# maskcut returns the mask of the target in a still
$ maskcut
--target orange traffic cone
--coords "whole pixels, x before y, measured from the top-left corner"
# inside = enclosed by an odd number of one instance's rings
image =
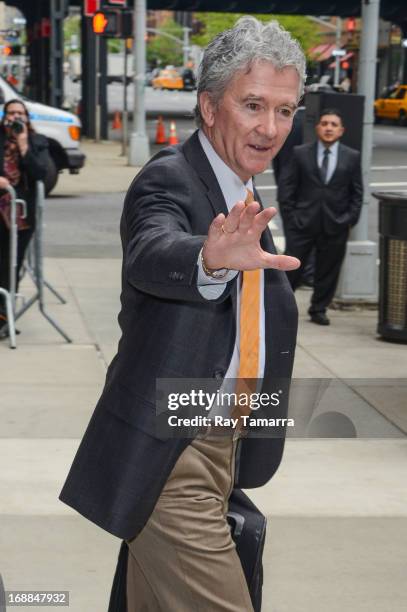
[[[165,144],[167,143],[167,139],[165,133],[165,126],[163,122],[162,116],[159,116],[157,122],[155,143],[158,144]]]
[[[175,121],[171,121],[170,126],[170,132],[169,139],[168,141],[169,145],[174,145],[179,143],[179,140],[177,136],[176,130],[176,126]]]
[[[122,129],[122,125],[120,113],[121,112],[117,111],[114,114],[114,118],[112,124],[112,129]]]

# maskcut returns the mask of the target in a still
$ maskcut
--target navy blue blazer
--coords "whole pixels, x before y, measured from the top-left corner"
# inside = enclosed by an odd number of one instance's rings
[[[214,173],[195,133],[184,145],[164,149],[149,162],[135,178],[126,195],[121,222],[121,234],[123,250],[121,308],[119,319],[122,334],[117,353],[108,369],[105,386],[77,453],[60,496],[61,500],[104,529],[124,539],[134,538],[144,526],[176,461],[192,439],[173,439],[156,430],[156,378],[212,378],[221,381],[228,368],[235,341],[236,280],[230,282],[222,296],[214,301],[205,300],[196,286],[198,256],[213,218],[221,212],[227,214],[226,204]],[[286,413],[297,331],[297,307],[285,273],[277,270],[266,270],[264,291],[266,350],[264,390],[285,386],[278,416]],[[257,487],[265,484],[277,469],[283,453],[284,432],[284,427],[275,439],[265,438],[256,430],[240,442],[237,456],[236,487]],[[268,229],[262,236],[263,249],[276,252]]]

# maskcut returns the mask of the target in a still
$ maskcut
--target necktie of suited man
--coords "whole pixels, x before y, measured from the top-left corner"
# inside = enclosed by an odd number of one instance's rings
[[[329,156],[331,152],[329,148],[325,148],[323,155],[323,159],[321,167],[321,177],[324,184],[327,184],[328,172]]]
[[[240,297],[240,355],[238,377],[235,392],[238,398],[241,394],[249,395],[256,390],[259,365],[260,339],[260,310],[261,288],[261,270],[257,269],[243,272],[242,287]],[[233,417],[245,415],[249,415],[251,411],[250,406],[245,404],[235,406],[232,412]],[[245,206],[254,201],[254,194],[248,189],[245,202]],[[248,404],[249,396],[246,400]]]

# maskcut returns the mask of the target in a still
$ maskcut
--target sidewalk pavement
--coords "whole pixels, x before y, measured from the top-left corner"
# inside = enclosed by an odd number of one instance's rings
[[[78,175],[72,176],[66,171],[61,173],[56,187],[51,194],[58,196],[78,196],[90,193],[109,193],[127,191],[128,187],[140,168],[127,166],[127,157],[121,155],[122,147],[120,142],[104,141],[97,143],[89,139],[81,141],[81,148],[86,156],[86,162],[84,167]]]
[[[322,328],[309,322],[306,314],[309,292],[301,289],[297,294],[300,310],[300,328],[294,375],[299,378],[326,378],[327,388],[314,416],[330,409],[352,418],[358,439],[288,439],[282,465],[276,476],[264,487],[249,494],[269,518],[265,558],[264,612],[404,612],[407,608],[407,592],[404,585],[407,562],[407,489],[405,485],[407,458],[407,394],[406,389],[407,355],[406,346],[380,341],[375,334],[377,315],[375,310],[330,311],[331,326]],[[105,612],[120,541],[85,520],[58,501],[58,493],[101,390],[106,368],[116,349],[119,333],[116,317],[119,309],[120,260],[108,259],[46,259],[45,277],[68,301],[62,306],[50,292],[46,292],[47,310],[74,340],[68,345],[33,306],[19,322],[18,350],[10,350],[4,341],[0,343],[0,516],[0,570],[7,590],[69,590],[71,612]],[[124,190],[134,173],[111,157],[115,144],[88,146],[87,191]],[[58,187],[58,193],[73,193],[78,177],[64,177]],[[24,279],[21,289],[28,296],[33,292],[30,279]],[[303,401],[298,391],[294,403]]]

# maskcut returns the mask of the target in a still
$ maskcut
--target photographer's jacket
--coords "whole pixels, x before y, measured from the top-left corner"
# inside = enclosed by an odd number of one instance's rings
[[[24,199],[27,203],[27,222],[31,229],[35,227],[35,185],[36,181],[45,179],[47,172],[47,168],[49,159],[48,146],[48,142],[45,136],[35,133],[30,133],[28,139],[28,149],[24,157],[20,157],[20,163],[21,177],[19,183],[15,186],[17,197]],[[6,134],[4,129],[0,128],[0,176],[5,176],[4,167],[4,157],[6,138]]]

